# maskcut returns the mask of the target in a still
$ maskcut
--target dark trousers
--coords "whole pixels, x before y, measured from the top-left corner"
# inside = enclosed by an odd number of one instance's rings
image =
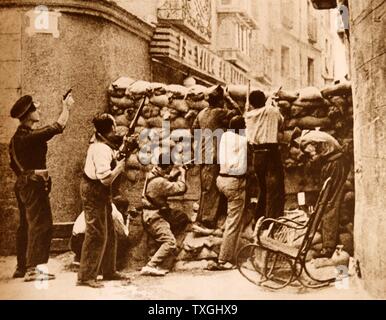
[[[226,212],[226,205],[227,201],[224,195],[220,193],[216,184],[216,180],[219,174],[220,170],[220,166],[217,164],[204,164],[200,166],[201,191],[200,200],[200,207],[199,212],[196,220],[202,223],[209,228],[215,228],[217,220],[220,214]]]
[[[116,270],[116,252],[117,248],[116,237],[112,217],[111,195],[110,188],[105,186],[98,180],[94,181],[83,177],[80,185],[82,203],[86,221],[86,226],[85,237],[82,248],[80,266],[78,274],[78,279],[82,281],[92,280],[96,279],[99,274],[108,275],[113,274]]]
[[[81,254],[84,240],[85,238],[85,234],[83,233],[79,233],[81,234],[73,235],[71,236],[70,240],[70,244],[69,244],[71,251],[75,253],[75,256],[74,261],[79,262],[80,262],[81,258]]]
[[[322,232],[323,248],[335,249],[338,241],[338,237],[340,213],[340,209],[344,193],[344,185],[347,179],[349,167],[344,156],[339,157],[341,158],[328,162],[322,166],[321,181],[325,181],[328,177],[332,177],[330,192],[327,199],[328,201],[322,220]]]
[[[15,186],[15,193],[19,209],[20,217],[20,222],[16,238],[17,260],[18,268],[25,270],[26,268],[35,267],[40,264],[44,264],[48,262],[52,233],[52,217],[49,196],[51,181],[45,182],[42,177],[33,175],[23,175],[18,177]]]
[[[285,200],[284,171],[279,146],[276,144],[266,144],[258,146],[250,147],[253,154],[253,165],[259,184],[259,191],[257,211],[257,215],[272,218],[276,218],[282,216],[284,211]]]
[[[148,263],[149,266],[154,267],[158,267],[162,266],[165,261],[169,258],[173,256],[177,248],[177,242],[175,237],[171,229],[170,223],[155,210],[150,210],[144,209],[143,218],[143,222],[145,230],[149,233],[152,238],[160,245],[157,251],[152,257]]]

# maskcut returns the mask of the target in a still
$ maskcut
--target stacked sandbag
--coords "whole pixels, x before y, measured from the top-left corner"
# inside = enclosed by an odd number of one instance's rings
[[[160,83],[155,83],[139,80],[135,80],[128,77],[121,77],[115,81],[110,85],[108,90],[109,96],[109,112],[116,118],[118,127],[130,126],[129,125],[137,108],[139,107],[144,97],[148,97],[147,103],[142,112],[138,125],[139,129],[148,128],[161,128],[163,120],[169,120],[171,124],[171,129],[186,129],[190,128],[199,111],[202,110],[208,106],[207,97],[208,88],[198,85],[187,88],[180,85],[167,85]],[[125,132],[121,127],[120,132]]]
[[[278,99],[277,103],[285,120],[285,133],[281,136],[283,161],[285,165],[287,173],[294,172],[299,172],[304,175],[305,173],[304,169],[305,161],[303,153],[295,146],[288,146],[293,129],[297,127],[303,130],[320,128],[320,130],[325,131],[334,136],[343,147],[348,159],[352,159],[346,164],[351,167],[345,187],[343,201],[340,213],[340,220],[339,243],[343,245],[344,250],[351,255],[353,254],[353,231],[355,194],[354,189],[353,148],[353,108],[351,86],[349,82],[331,85],[321,90],[313,87],[304,88],[296,92],[289,92],[281,90],[277,93]],[[311,259],[314,253],[321,249],[322,243],[318,233],[313,248],[310,252],[308,258]],[[307,174],[315,175],[315,177],[319,177],[321,171],[315,170]]]
[[[340,209],[340,218],[339,225],[340,223],[339,239],[339,243],[343,246],[343,250],[347,252],[352,256],[354,251],[353,244],[353,228],[355,208],[355,200],[354,177],[354,171],[352,167],[347,178],[344,188],[344,192],[342,205]]]
[[[146,97],[146,103],[137,122],[135,129],[135,133],[140,134],[139,145],[141,152],[129,159],[128,164],[131,170],[128,170],[128,179],[133,182],[138,181],[139,170],[147,171],[152,161],[154,162],[156,156],[154,154],[161,151],[154,152],[149,144],[149,140],[157,139],[165,146],[174,146],[175,142],[170,140],[170,132],[179,132],[182,134],[178,129],[190,131],[191,127],[199,112],[208,106],[207,98],[212,88],[208,88],[200,85],[195,85],[188,88],[175,84],[166,84],[133,79],[129,77],[121,77],[110,84],[108,89],[109,101],[109,112],[114,116],[117,126],[117,134],[123,136],[128,133],[128,129],[136,111]],[[168,130],[164,129],[166,125],[171,125]],[[177,141],[178,137],[173,139]]]
[[[297,127],[303,130],[312,130],[318,128],[334,136],[343,146],[348,154],[352,154],[353,150],[353,114],[351,86],[348,82],[325,88],[321,91],[314,87],[308,87],[301,89],[297,92],[292,92],[283,90],[279,90],[276,94],[278,98],[277,103],[285,120],[285,131],[283,136],[281,137],[283,142],[289,142],[290,137],[293,129]],[[286,168],[298,167],[303,166],[302,153],[294,147],[290,147],[284,150],[284,160]]]

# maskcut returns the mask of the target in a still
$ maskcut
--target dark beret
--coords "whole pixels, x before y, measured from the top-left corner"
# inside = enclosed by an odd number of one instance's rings
[[[29,111],[35,107],[33,103],[33,98],[29,95],[25,95],[17,100],[17,101],[13,106],[10,113],[11,117],[20,119],[23,116]]]

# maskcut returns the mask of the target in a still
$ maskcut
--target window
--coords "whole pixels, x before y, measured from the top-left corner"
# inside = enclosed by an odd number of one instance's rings
[[[284,46],[282,46],[281,49],[281,75],[283,78],[289,76],[290,66],[290,57],[289,48]]]
[[[283,25],[289,29],[292,29],[294,24],[294,8],[295,4],[290,0],[281,0],[281,9],[280,7],[281,15],[281,21]]]
[[[314,59],[310,58],[308,58],[307,72],[307,76],[308,86],[313,86],[314,84]]]

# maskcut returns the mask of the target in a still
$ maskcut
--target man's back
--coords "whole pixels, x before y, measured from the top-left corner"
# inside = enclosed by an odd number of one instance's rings
[[[282,115],[277,107],[269,106],[264,107],[255,109],[250,111],[245,114],[246,127],[246,131],[248,142],[254,144],[259,144],[278,143],[278,133],[282,126],[284,120]]]

